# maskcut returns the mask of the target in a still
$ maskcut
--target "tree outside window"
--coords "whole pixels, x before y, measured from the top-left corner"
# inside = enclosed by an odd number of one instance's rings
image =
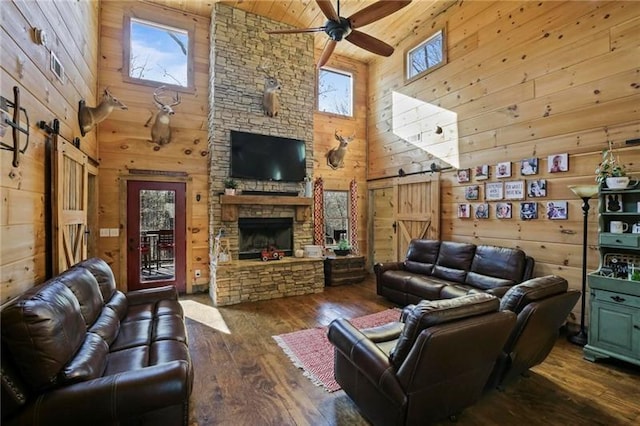
[[[324,191],[324,218],[326,243],[329,245],[337,244],[341,238],[348,240],[349,234],[349,224],[348,191]]]
[[[408,80],[412,80],[419,76],[440,66],[446,62],[446,56],[444,38],[444,31],[441,29],[431,36],[425,41],[409,51],[406,58],[406,76]]]
[[[326,112],[350,117],[353,116],[353,76],[349,73],[325,68],[321,68],[318,73],[318,110],[322,112]]]
[[[126,77],[135,81],[152,82],[180,88],[188,88],[192,83],[192,68],[191,64],[193,55],[192,48],[193,42],[190,31],[155,22],[132,17],[128,17],[127,27],[128,39],[125,55],[126,61]]]

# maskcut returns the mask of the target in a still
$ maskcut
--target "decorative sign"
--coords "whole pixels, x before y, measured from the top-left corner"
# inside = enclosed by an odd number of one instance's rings
[[[504,183],[504,188],[505,196],[504,198],[508,200],[520,200],[524,199],[525,191],[525,181],[510,181]]]
[[[503,182],[496,182],[494,183],[485,183],[485,199],[489,201],[494,200],[503,200]]]

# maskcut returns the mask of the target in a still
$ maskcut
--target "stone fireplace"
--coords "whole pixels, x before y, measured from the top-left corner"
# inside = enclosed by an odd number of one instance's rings
[[[258,247],[247,248],[243,240],[245,220],[266,219],[277,222],[285,218],[291,225],[289,235],[275,235],[270,228],[254,229],[253,240],[282,242],[278,239],[290,240],[289,254],[314,240],[309,198],[278,196],[284,193],[300,193],[303,189],[302,183],[265,181],[250,179],[238,179],[240,193],[252,191],[263,195],[238,195],[234,197],[222,195],[224,180],[229,177],[231,149],[230,138],[231,130],[302,140],[305,142],[307,176],[313,177],[313,122],[315,73],[313,51],[313,36],[306,34],[292,34],[285,37],[265,36],[265,30],[281,29],[283,24],[215,2],[211,23],[211,50],[209,140],[210,161],[209,166],[210,209],[209,214],[210,242],[222,228],[229,244],[232,263],[217,266],[212,258],[210,291],[214,304],[222,305],[323,291],[322,259],[299,259],[289,256],[283,260],[266,262],[256,259],[245,258],[250,251],[253,257]],[[266,116],[262,109],[262,97],[265,75],[258,69],[262,64],[278,77],[281,86],[279,114],[274,117]]]
[[[251,217],[247,218],[239,218],[238,222],[239,234],[239,259],[260,259],[262,250],[271,247],[284,251],[285,256],[291,256],[293,253],[292,249],[293,245],[293,218],[274,218]]]

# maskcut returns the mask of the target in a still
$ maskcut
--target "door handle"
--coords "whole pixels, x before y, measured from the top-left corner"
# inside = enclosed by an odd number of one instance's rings
[[[625,299],[619,296],[611,296],[611,299],[615,301],[616,302],[623,302],[627,299]]]
[[[392,224],[394,235],[397,231],[397,222],[395,222]]]

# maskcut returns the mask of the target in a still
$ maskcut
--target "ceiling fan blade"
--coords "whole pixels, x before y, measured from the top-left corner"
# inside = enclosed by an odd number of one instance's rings
[[[355,30],[353,30],[345,39],[357,46],[376,54],[383,56],[389,56],[394,53],[394,48],[386,43],[376,38],[362,32]]]
[[[316,2],[323,13],[328,19],[333,21],[337,21],[339,20],[339,16],[335,9],[334,8],[331,2],[331,0],[316,0]]]
[[[410,0],[382,0],[360,10],[347,18],[353,29],[361,27],[383,18],[403,8],[412,2]]]
[[[271,34],[277,34],[298,33],[302,33],[317,32],[324,31],[326,27],[322,26],[324,27],[309,28],[295,29],[288,29],[276,30],[266,31],[266,33]]]
[[[327,63],[337,44],[336,40],[329,39],[326,44],[317,65],[318,70],[320,68]]]

